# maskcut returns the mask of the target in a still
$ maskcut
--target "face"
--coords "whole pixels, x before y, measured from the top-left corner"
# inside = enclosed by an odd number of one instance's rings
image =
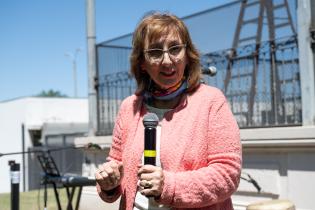
[[[167,89],[175,85],[181,81],[183,77],[186,65],[187,65],[187,60],[185,46],[180,37],[174,33],[169,33],[168,35],[162,36],[159,39],[155,40],[151,43],[147,43],[144,50],[145,52],[145,58],[141,66],[142,70],[147,72],[151,78],[159,88],[163,89]]]

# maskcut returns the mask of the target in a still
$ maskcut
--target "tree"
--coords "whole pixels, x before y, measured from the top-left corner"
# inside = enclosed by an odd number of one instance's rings
[[[56,91],[52,89],[51,89],[47,91],[43,90],[38,94],[35,96],[40,97],[68,97],[66,94],[62,94],[60,91]]]

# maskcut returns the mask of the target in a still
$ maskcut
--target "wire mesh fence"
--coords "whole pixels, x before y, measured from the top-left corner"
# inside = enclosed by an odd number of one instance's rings
[[[123,99],[132,94],[135,90],[136,86],[135,82],[129,73],[126,70],[125,72],[121,72],[105,75],[99,78],[98,95],[97,93],[98,99],[98,133],[101,135],[111,135],[114,124],[115,119],[118,112],[119,107]]]
[[[238,48],[236,53],[230,50],[226,50],[207,54],[202,57],[204,65],[213,65],[218,69],[216,77],[206,77],[205,80],[210,84],[219,88],[223,91],[227,98],[240,127],[244,128],[249,127],[260,127],[279,126],[298,125],[302,123],[301,110],[301,97],[299,71],[297,38],[294,36],[283,39],[261,43],[259,51],[255,50],[257,45],[249,45]]]
[[[204,75],[203,80],[208,84],[217,87],[223,91],[227,98],[236,119],[241,128],[279,126],[300,125],[302,121],[301,112],[301,97],[298,58],[297,38],[293,36],[271,42],[262,42],[258,52],[255,45],[248,45],[238,48],[235,53],[230,49],[206,54],[201,57],[203,68],[214,66],[218,69],[215,77]],[[136,87],[134,80],[128,72],[127,64],[122,72],[103,75],[99,75],[98,98],[98,110],[99,134],[104,135],[110,135],[112,131],[115,118],[122,100],[133,93]],[[120,49],[123,55],[130,53],[130,49]]]
[[[234,115],[241,128],[301,125],[302,121],[302,114],[298,51],[296,29],[297,25],[296,12],[296,1],[281,0],[263,1],[243,1],[239,0],[216,8],[207,10],[182,18],[189,30],[196,46],[200,50],[201,56],[202,70],[212,66],[216,67],[217,73],[215,78],[205,74],[203,79],[207,84],[217,87],[222,90],[228,100]],[[129,61],[132,33],[121,37],[100,43],[97,47],[98,69],[97,83],[98,113],[98,135],[111,135],[116,115],[122,100],[135,91],[135,82],[128,73],[130,68]]]

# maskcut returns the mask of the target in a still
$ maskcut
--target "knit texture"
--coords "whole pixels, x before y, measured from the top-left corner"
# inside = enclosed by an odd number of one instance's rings
[[[163,192],[158,202],[170,206],[174,209],[178,209],[227,210],[232,210],[231,194],[236,191],[239,183],[241,168],[241,148],[239,130],[236,122],[225,98],[221,91],[215,88],[202,84],[194,93],[185,96],[176,108],[166,113],[162,122],[161,145],[161,163],[165,178]],[[114,202],[121,194],[121,204],[120,209],[132,210],[137,188],[137,166],[141,161],[144,145],[144,128],[142,122],[143,117],[147,112],[142,97],[133,95],[124,100],[117,117],[113,134],[113,140],[109,158],[123,162],[124,172],[122,183],[113,196],[108,196],[97,187],[100,197],[107,202]]]

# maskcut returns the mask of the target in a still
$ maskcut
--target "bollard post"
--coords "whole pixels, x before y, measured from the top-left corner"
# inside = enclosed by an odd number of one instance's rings
[[[11,210],[19,210],[19,192],[20,174],[20,164],[15,162],[14,160],[10,160],[9,162],[10,168],[11,186]]]

